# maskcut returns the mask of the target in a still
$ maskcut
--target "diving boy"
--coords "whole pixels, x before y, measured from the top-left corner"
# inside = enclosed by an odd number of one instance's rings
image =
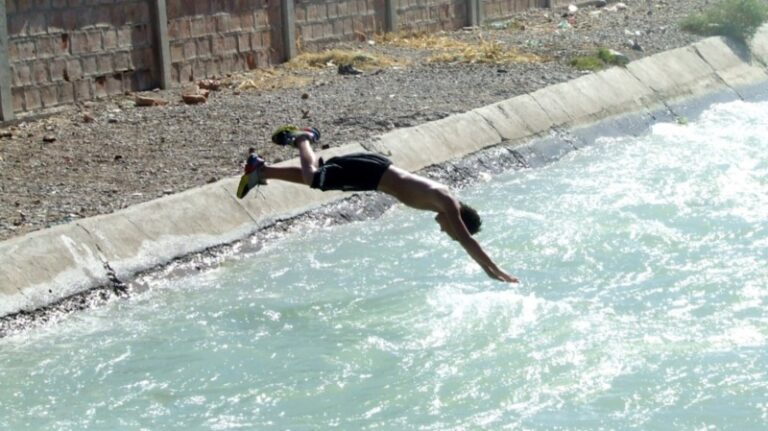
[[[266,184],[269,178],[303,184],[319,190],[364,191],[376,190],[390,195],[409,207],[437,213],[435,219],[445,233],[460,244],[490,277],[501,281],[518,283],[518,279],[508,274],[497,266],[472,236],[480,230],[481,219],[475,210],[457,199],[446,186],[422,176],[411,173],[394,165],[386,157],[372,153],[356,153],[333,157],[326,161],[316,157],[310,145],[319,141],[320,133],[316,128],[300,129],[295,126],[289,125],[278,128],[272,136],[272,141],[280,146],[290,145],[299,149],[301,167],[287,167],[267,166],[264,160],[251,149],[245,168],[245,172],[238,187],[237,196],[242,199],[254,186]]]

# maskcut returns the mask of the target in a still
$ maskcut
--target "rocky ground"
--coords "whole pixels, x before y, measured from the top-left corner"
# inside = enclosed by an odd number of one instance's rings
[[[339,75],[336,65],[315,69],[296,69],[285,74],[303,85],[259,91],[232,84],[212,93],[205,104],[184,105],[177,89],[147,94],[171,102],[166,106],[137,107],[132,95],[67,108],[44,118],[21,121],[0,129],[0,240],[84,217],[112,212],[128,206],[239,174],[246,149],[252,145],[271,162],[296,156],[291,150],[269,144],[270,131],[279,124],[289,122],[321,128],[324,144],[334,146],[362,140],[396,128],[412,126],[485,105],[577,77],[583,73],[569,65],[572,57],[594,53],[600,46],[617,50],[634,59],[691,43],[699,38],[679,31],[679,20],[702,9],[709,0],[626,0],[622,3],[609,2],[607,7],[583,6],[571,17],[562,17],[563,11],[535,10],[520,13],[507,22],[440,35],[472,43],[493,43],[495,47],[538,56],[534,61],[503,63],[428,62],[434,50],[393,45],[377,39],[339,46],[399,60],[394,66],[367,69],[360,75]]]

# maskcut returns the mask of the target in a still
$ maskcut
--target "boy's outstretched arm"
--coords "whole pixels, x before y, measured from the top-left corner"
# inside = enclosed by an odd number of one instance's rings
[[[517,283],[520,281],[515,277],[510,275],[496,265],[479,244],[469,232],[461,219],[460,212],[456,203],[455,206],[450,210],[446,212],[447,220],[453,231],[453,235],[448,234],[459,242],[471,257],[478,263],[488,276],[497,280],[507,282]]]

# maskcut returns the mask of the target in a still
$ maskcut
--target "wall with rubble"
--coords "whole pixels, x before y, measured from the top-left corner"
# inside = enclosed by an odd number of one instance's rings
[[[5,15],[7,29],[0,28],[0,99],[2,103],[1,120],[13,119],[17,114],[34,113],[45,109],[133,91],[148,90],[162,85],[163,78],[167,73],[170,86],[235,72],[247,71],[280,63],[292,54],[286,46],[285,21],[295,28],[295,44],[299,52],[320,50],[332,43],[343,41],[361,41],[389,30],[421,32],[450,31],[469,25],[469,8],[476,7],[480,22],[504,19],[517,11],[550,5],[548,0],[186,0],[6,0],[0,10]],[[282,11],[292,11],[291,20],[285,20]]]

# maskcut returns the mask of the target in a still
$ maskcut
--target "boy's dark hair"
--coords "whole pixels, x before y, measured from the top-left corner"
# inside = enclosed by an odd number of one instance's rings
[[[473,235],[480,231],[482,222],[481,218],[476,210],[462,202],[460,204],[460,216],[467,229],[471,235]]]

